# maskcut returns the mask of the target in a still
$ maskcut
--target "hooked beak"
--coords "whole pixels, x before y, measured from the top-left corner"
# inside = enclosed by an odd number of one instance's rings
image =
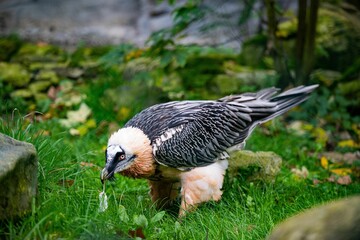
[[[106,168],[105,168],[101,171],[100,178],[103,185],[105,181],[109,179],[113,179],[114,175],[114,174],[113,170],[110,174]]]
[[[101,171],[100,178],[102,183],[105,184],[103,183],[107,180],[114,180],[115,178],[114,176],[115,172],[120,172],[129,167],[129,166],[136,156],[137,155],[132,155],[132,156],[120,162],[117,162],[113,159],[110,163],[106,164],[106,167]]]

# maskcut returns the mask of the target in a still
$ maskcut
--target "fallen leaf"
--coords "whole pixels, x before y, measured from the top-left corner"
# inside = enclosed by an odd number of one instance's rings
[[[326,146],[325,145],[329,138],[328,133],[323,129],[319,127],[315,127],[310,124],[303,124],[302,129],[303,127],[303,130],[310,132],[313,137],[314,137],[316,142],[321,144],[322,146]]]
[[[68,111],[67,114],[67,118],[65,119],[60,119],[59,121],[61,125],[68,128],[73,126],[79,123],[85,123],[85,122],[92,112],[90,108],[84,103],[82,103],[79,108],[78,110],[72,111]],[[76,134],[73,130],[74,135],[76,135]]]
[[[350,152],[346,153],[332,152],[325,152],[320,155],[327,157],[325,158],[330,159],[331,159],[332,162],[336,163],[340,163],[353,164],[356,160],[360,159],[360,152],[358,151],[356,152]]]
[[[67,93],[65,92],[69,92],[73,89],[73,85],[74,85],[72,81],[66,80],[62,81],[60,83],[60,88],[62,92]]]
[[[96,127],[96,123],[95,119],[88,119],[90,120],[86,121],[85,126],[89,128],[95,128]]]
[[[351,139],[347,140],[345,140],[338,142],[338,146],[341,147],[357,148],[360,148],[360,144],[358,143],[357,143]]]
[[[48,91],[47,94],[47,95],[50,99],[55,100],[57,98],[57,94],[59,90],[60,89],[53,86],[51,86]]]
[[[63,95],[62,96],[55,99],[55,103],[57,106],[61,106],[61,105],[69,107],[79,104],[80,104],[83,99],[85,99],[85,96],[78,93],[70,92],[72,93],[67,93]]]
[[[292,168],[291,171],[295,176],[302,179],[306,179],[308,177],[309,173],[309,172],[305,166],[301,166],[303,167],[300,169],[296,168]]]
[[[313,185],[315,185],[315,186],[321,183],[321,181],[317,179],[313,179]]]
[[[343,176],[339,177],[335,175],[331,175],[328,179],[327,177],[327,181],[330,182],[336,183],[342,185],[348,185],[352,183],[351,177],[348,175]]]
[[[91,113],[91,109],[84,103],[81,103],[81,104],[78,110],[74,111],[68,111],[67,113],[67,117],[71,122],[80,123],[84,123],[88,117],[89,117]]]
[[[324,156],[322,156],[320,160],[321,164],[321,165],[324,169],[328,169],[329,165],[328,159]]]
[[[74,79],[76,79],[82,76],[84,72],[84,70],[79,68],[71,68],[67,70],[67,77]]]
[[[327,133],[324,129],[318,127],[316,128],[312,131],[312,135],[317,139],[314,140],[318,143],[323,144],[321,145],[325,146],[327,141],[328,141],[329,137]]]
[[[89,130],[89,129],[86,125],[82,125],[78,127],[77,128],[78,132],[80,136],[83,136],[87,134]]]
[[[295,132],[295,134],[299,135],[300,136],[304,135],[307,132],[304,129],[304,122],[300,121],[294,121],[290,123],[287,127],[288,128]]]
[[[337,169],[333,169],[329,170],[333,173],[334,173],[339,176],[344,176],[348,175],[352,173],[352,170],[349,168],[338,168]]]
[[[345,176],[340,177],[337,179],[337,183],[341,185],[348,185],[352,183],[351,177],[349,175],[345,175]]]
[[[335,182],[336,180],[335,175],[331,175],[331,176],[327,178],[327,181],[330,182]]]
[[[71,128],[69,131],[69,133],[73,136],[79,136],[80,134],[79,130],[77,129]]]
[[[74,184],[74,180],[68,179],[62,179],[60,180],[56,183],[60,186],[66,187],[66,188],[70,187]]]

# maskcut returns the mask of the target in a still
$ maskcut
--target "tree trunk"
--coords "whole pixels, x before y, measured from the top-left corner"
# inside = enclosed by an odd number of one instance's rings
[[[274,60],[275,69],[279,75],[279,84],[278,82],[279,87],[283,88],[289,85],[292,81],[292,79],[287,66],[286,61],[286,57],[280,43],[278,38],[276,37],[277,25],[275,5],[275,0],[265,0],[265,3],[267,14],[268,40],[267,46],[267,50],[270,56],[272,56]]]
[[[307,0],[298,0],[298,20],[297,35],[296,42],[295,57],[296,65],[295,69],[296,77],[296,85],[298,85],[302,82],[303,78],[302,74],[303,72],[303,68],[302,68],[304,52],[305,45],[306,29],[306,20],[307,4]]]
[[[308,84],[310,75],[314,65],[315,59],[315,46],[316,32],[317,20],[319,4],[319,0],[298,0],[299,7],[298,12],[298,27],[296,45],[296,85],[304,84]]]

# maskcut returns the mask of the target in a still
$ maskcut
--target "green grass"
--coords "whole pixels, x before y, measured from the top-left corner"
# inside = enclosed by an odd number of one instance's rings
[[[104,162],[104,154],[102,148],[107,142],[108,133],[97,134],[95,129],[82,137],[71,136],[53,120],[29,125],[22,120],[1,121],[0,131],[13,137],[33,143],[38,151],[39,163],[39,197],[35,200],[31,214],[21,221],[16,223],[11,222],[0,230],[0,234],[10,239],[115,239],[128,238],[129,230],[141,228],[147,239],[264,239],[275,224],[298,212],[324,202],[360,193],[360,184],[355,182],[347,186],[325,183],[314,186],[310,180],[295,180],[290,171],[291,166],[305,166],[311,171],[323,174],[317,159],[308,154],[319,150],[312,139],[297,136],[280,127],[266,135],[259,128],[248,141],[247,149],[273,151],[282,156],[284,161],[282,170],[274,183],[248,182],[240,176],[232,180],[226,179],[222,201],[215,203],[211,202],[203,205],[180,222],[175,213],[168,212],[162,217],[163,212],[156,210],[149,199],[147,181],[129,179],[119,176],[116,181],[108,184],[106,191],[109,198],[109,207],[104,213],[98,212],[99,204],[98,196],[102,188],[99,178],[100,170]],[[50,136],[37,135],[43,131],[50,131]],[[90,163],[95,165],[86,166],[82,163]]]

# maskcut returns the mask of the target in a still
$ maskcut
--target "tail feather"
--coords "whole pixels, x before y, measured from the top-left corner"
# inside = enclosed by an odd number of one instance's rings
[[[310,97],[310,93],[319,85],[312,85],[308,86],[300,86],[290,89],[279,94],[274,95],[280,90],[274,87],[265,89],[255,93],[246,93],[238,95],[232,95],[224,97],[218,100],[218,101],[227,103],[229,108],[234,110],[235,112],[239,111],[239,114],[244,113],[243,115],[248,116],[247,113],[251,118],[251,120],[247,118],[248,120],[252,121],[254,125],[265,122],[274,118],[282,114],[303,102]]]
[[[313,90],[319,86],[317,85],[312,85],[308,86],[299,86],[295,88],[290,89],[276,96],[269,98],[269,102],[276,103],[277,108],[275,112],[272,114],[258,121],[261,123],[267,121],[276,117],[288,111],[292,108],[300,104],[309,98],[310,95]]]

